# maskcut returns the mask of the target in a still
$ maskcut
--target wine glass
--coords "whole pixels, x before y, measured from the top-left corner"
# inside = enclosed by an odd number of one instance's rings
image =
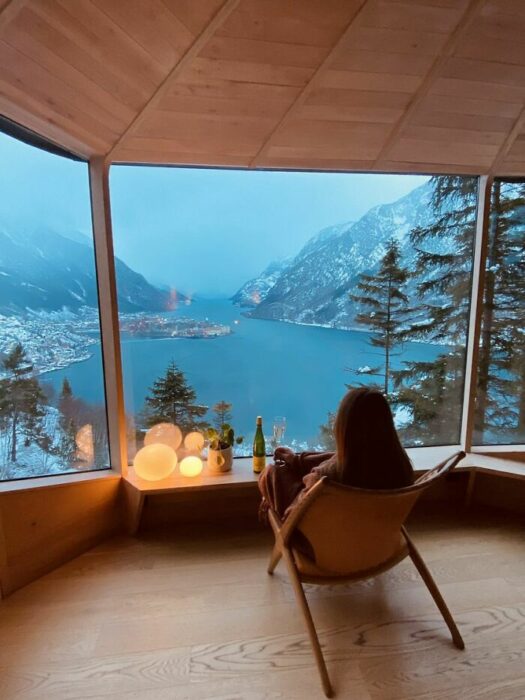
[[[274,449],[283,441],[286,429],[286,418],[283,416],[278,416],[273,418],[273,437],[272,441]]]

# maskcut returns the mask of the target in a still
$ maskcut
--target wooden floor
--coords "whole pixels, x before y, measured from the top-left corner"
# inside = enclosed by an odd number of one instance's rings
[[[79,698],[115,698],[125,700],[286,700],[323,697],[306,636],[282,564],[272,579],[264,573],[271,546],[268,532],[244,530],[238,533],[219,531],[188,534],[146,534],[136,539],[119,536],[0,602],[0,697],[4,700],[71,700]],[[411,531],[457,620],[468,648],[463,653],[455,649],[431,598],[408,560],[374,581],[334,588],[306,587],[338,698],[357,700],[454,700],[522,700],[525,696],[525,524],[499,515],[437,518],[429,512],[412,523]]]

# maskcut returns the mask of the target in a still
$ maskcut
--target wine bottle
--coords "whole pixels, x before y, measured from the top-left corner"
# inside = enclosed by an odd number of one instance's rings
[[[253,470],[256,474],[262,472],[266,465],[266,456],[265,441],[262,426],[262,417],[258,415],[256,422],[256,429],[253,446]]]

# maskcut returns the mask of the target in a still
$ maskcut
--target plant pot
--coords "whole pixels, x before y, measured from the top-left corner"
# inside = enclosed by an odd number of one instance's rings
[[[219,474],[231,471],[233,460],[233,451],[231,446],[221,450],[215,450],[209,447],[208,452],[207,463],[209,472],[213,474]]]

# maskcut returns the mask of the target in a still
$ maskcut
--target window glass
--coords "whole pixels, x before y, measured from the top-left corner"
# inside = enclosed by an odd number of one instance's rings
[[[49,153],[0,133],[0,480],[4,480],[106,468],[109,463],[95,263],[91,222],[88,164]]]
[[[228,422],[245,442],[234,447],[237,455],[251,454],[256,417],[262,415],[268,451],[278,442],[298,450],[332,448],[332,420],[346,386],[375,385],[388,395],[404,445],[458,444],[460,430],[477,195],[477,178],[248,171],[154,167],[118,166],[111,168],[111,191],[125,391],[131,457],[141,447],[147,430],[159,423],[177,423],[184,434]]]
[[[493,185],[489,227],[478,365],[474,442],[479,445],[525,443],[525,182],[496,180]]]

